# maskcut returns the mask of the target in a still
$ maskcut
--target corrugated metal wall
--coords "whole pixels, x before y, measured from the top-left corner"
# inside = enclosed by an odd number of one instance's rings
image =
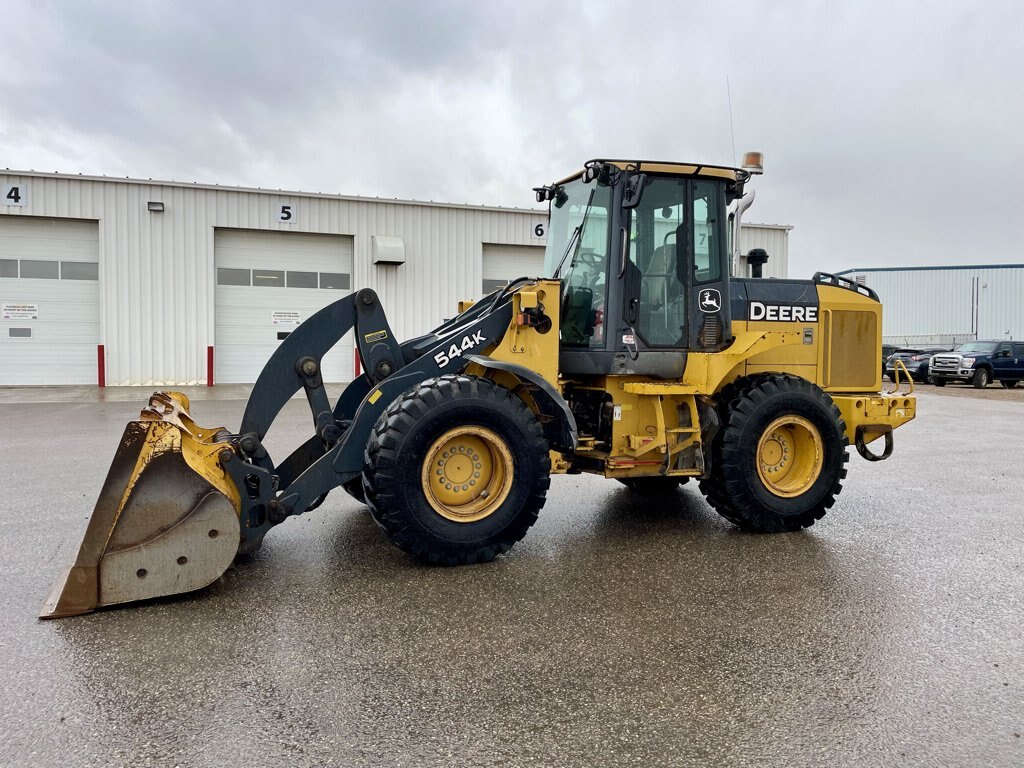
[[[108,384],[194,384],[206,382],[206,350],[214,338],[214,228],[234,228],[350,235],[354,237],[354,287],[371,287],[380,294],[395,333],[402,338],[425,332],[452,313],[459,299],[479,296],[482,277],[482,244],[543,245],[544,240],[533,235],[535,225],[546,222],[547,213],[314,195],[277,193],[166,183],[152,183],[43,174],[0,174],[0,184],[19,184],[27,196],[23,206],[0,208],[0,215],[63,217],[99,220],[101,336],[107,352]],[[373,265],[371,253],[372,235],[394,235],[406,241],[405,265]],[[278,221],[282,205],[292,205],[293,220],[286,223]],[[148,201],[164,202],[163,213],[147,211]]]
[[[883,338],[901,343],[905,337],[931,337],[942,336],[983,339],[1024,338],[1024,264],[1018,265],[878,270],[850,270],[843,275],[856,279],[877,292],[883,304]]]
[[[751,249],[761,248],[767,251],[769,255],[769,259],[763,267],[762,277],[788,278],[788,239],[790,227],[782,225],[769,225],[750,223],[742,223],[740,237],[740,252],[745,256]],[[750,276],[749,267],[743,259],[742,264],[746,269],[744,276]],[[810,278],[810,274],[796,277]]]

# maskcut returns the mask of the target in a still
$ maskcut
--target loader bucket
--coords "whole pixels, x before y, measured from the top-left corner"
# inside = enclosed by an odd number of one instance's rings
[[[218,454],[232,446],[222,441],[223,429],[209,430],[196,426],[188,415],[189,401],[182,393],[155,393],[137,421],[129,421],[92,514],[74,563],[58,578],[39,618],[55,618],[87,613],[99,607],[192,591],[214,582],[231,564],[240,546],[239,495],[235,485],[219,464]]]

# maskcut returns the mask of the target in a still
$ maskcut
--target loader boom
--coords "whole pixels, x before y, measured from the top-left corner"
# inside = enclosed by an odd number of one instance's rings
[[[256,547],[270,527],[293,515],[304,513],[332,489],[359,478],[363,470],[365,448],[374,424],[390,403],[404,391],[427,379],[464,369],[472,355],[482,355],[503,336],[512,316],[512,296],[499,294],[491,304],[445,324],[432,333],[401,345],[395,342],[376,293],[365,288],[322,309],[290,334],[262,371],[246,405],[240,433],[233,438],[239,452],[223,452],[221,460],[239,488],[245,488],[240,516],[245,549]],[[316,435],[281,463],[288,471],[282,476],[262,445],[262,439],[286,402],[304,388],[313,418]],[[324,354],[352,329],[366,372],[348,387],[331,410],[318,366]]]

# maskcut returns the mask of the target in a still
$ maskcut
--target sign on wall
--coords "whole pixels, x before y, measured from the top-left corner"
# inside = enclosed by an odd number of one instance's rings
[[[301,323],[301,313],[296,310],[272,310],[271,321],[273,325],[283,325],[296,326]]]
[[[17,206],[21,207],[27,205],[27,189],[25,185],[21,184],[7,185],[2,187],[2,196],[0,196],[0,203],[11,206]]]
[[[3,320],[37,320],[39,315],[38,304],[16,303],[3,303],[1,312]]]
[[[278,206],[278,221],[282,223],[287,223],[292,224],[297,223],[297,206],[293,203],[283,203]]]

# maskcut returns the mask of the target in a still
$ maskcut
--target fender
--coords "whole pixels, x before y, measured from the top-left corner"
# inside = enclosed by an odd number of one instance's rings
[[[536,387],[532,394],[543,415],[549,419],[542,425],[551,448],[564,453],[574,453],[578,442],[578,431],[575,419],[567,403],[555,387],[535,371],[517,364],[498,360],[482,355],[468,355],[463,359],[487,369],[498,370],[512,374],[521,380]]]

